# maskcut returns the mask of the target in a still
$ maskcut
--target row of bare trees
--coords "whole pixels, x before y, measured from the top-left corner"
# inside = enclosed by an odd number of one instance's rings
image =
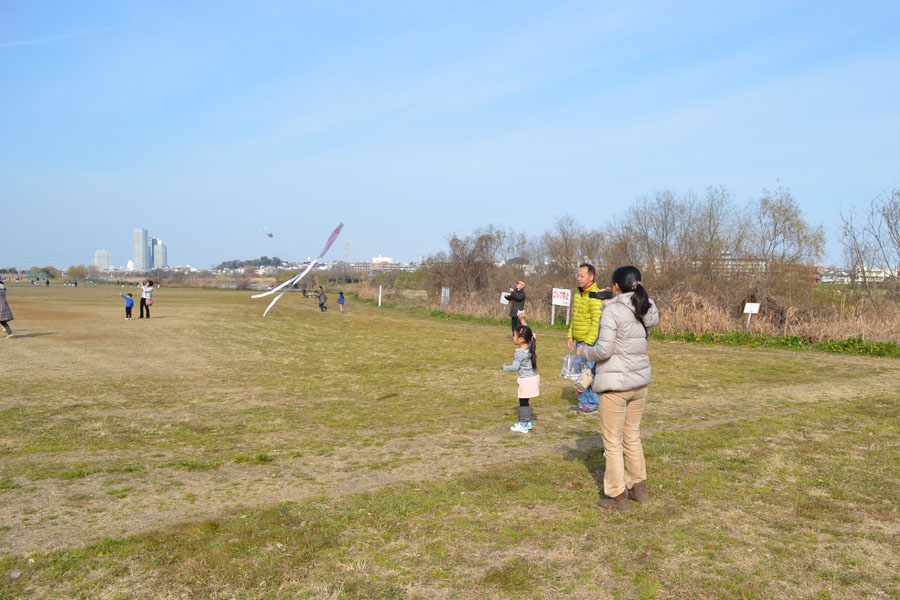
[[[769,333],[801,332],[812,337],[841,335],[840,323],[853,321],[852,330],[866,331],[866,317],[859,311],[900,316],[891,293],[844,307],[850,295],[835,293],[830,301],[816,286],[816,267],[824,254],[825,234],[822,228],[807,221],[791,191],[782,187],[764,191],[746,206],[735,203],[725,187],[709,187],[701,194],[680,194],[667,190],[641,197],[619,216],[598,224],[594,216],[561,216],[541,234],[530,237],[490,225],[467,235],[452,234],[448,239],[448,251],[432,256],[427,263],[432,292],[447,285],[467,312],[502,315],[496,296],[517,279],[527,279],[532,312],[540,319],[548,311],[550,287],[571,287],[577,266],[584,261],[597,265],[600,284],[606,284],[613,268],[628,263],[639,267],[656,299],[678,323],[669,322],[673,330],[709,331],[743,324],[741,313],[745,302],[761,302],[761,318],[755,321]],[[847,217],[844,222],[844,243],[851,266],[881,264],[900,268],[900,190],[876,199],[863,220]],[[885,329],[882,322],[871,330]]]
[[[714,285],[743,272],[750,274],[765,293],[776,288],[785,276],[796,279],[798,266],[815,264],[822,256],[825,240],[822,229],[807,223],[795,199],[786,188],[766,191],[747,207],[735,206],[726,188],[710,187],[701,197],[691,193],[680,195],[668,190],[640,198],[619,218],[598,226],[572,216],[559,217],[548,230],[533,238],[487,225],[467,236],[453,235],[448,239],[449,251],[431,257],[429,263],[438,284],[451,286],[469,296],[492,284],[495,275],[502,270],[524,271],[527,267],[539,279],[548,278],[568,281],[580,263],[586,261],[606,268],[628,263],[638,266],[659,289],[688,284]]]
[[[872,200],[867,210],[862,214],[852,211],[842,214],[842,238],[845,260],[849,268],[851,277],[869,292],[875,279],[882,279],[871,271],[873,266],[880,265],[882,269],[895,274],[900,270],[900,189],[895,189],[888,193],[882,194]],[[896,277],[887,279],[887,284],[896,296],[898,291],[898,282]]]

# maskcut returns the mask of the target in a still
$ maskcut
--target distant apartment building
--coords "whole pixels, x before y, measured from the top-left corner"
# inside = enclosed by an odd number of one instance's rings
[[[857,266],[855,270],[855,278],[857,282],[878,283],[884,282],[887,279],[891,278],[893,274],[891,270],[883,267],[871,267]]]
[[[718,259],[714,260],[710,265],[713,271],[721,275],[758,274],[766,271],[766,264],[764,260],[752,257],[738,257],[728,254],[724,254]],[[704,267],[704,263],[700,261],[693,261],[692,266],[696,269]],[[655,265],[658,269],[662,267],[662,262],[657,260]]]
[[[383,257],[377,257],[382,259],[380,260],[374,259],[370,262],[335,263],[331,268],[349,268],[350,272],[368,274],[389,271],[415,271],[418,266],[414,264],[402,263],[394,263],[391,258]]]
[[[159,269],[168,267],[167,247],[162,242],[160,238],[151,238],[146,229],[134,229],[133,249],[134,253],[133,268],[128,270],[145,271],[153,269]]]
[[[105,250],[96,250],[92,265],[99,270],[104,271],[110,269],[110,255],[109,251]]]
[[[151,238],[151,256],[152,268],[157,269],[168,267],[167,258],[167,247],[162,243],[160,238]]]
[[[133,256],[134,270],[141,271],[149,270],[152,266],[151,249],[149,236],[147,229],[135,229],[133,235]]]

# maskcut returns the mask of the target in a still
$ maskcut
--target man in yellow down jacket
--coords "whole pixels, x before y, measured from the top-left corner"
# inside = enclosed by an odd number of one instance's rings
[[[584,262],[579,267],[576,277],[578,288],[573,298],[573,313],[568,332],[568,346],[571,350],[583,345],[592,346],[597,342],[600,318],[602,311],[602,305],[601,292],[595,282],[596,271],[593,265]],[[578,404],[569,410],[582,414],[588,414],[596,412],[599,406],[599,395],[589,387],[578,396]],[[595,367],[595,362],[585,362],[585,366],[593,372]]]

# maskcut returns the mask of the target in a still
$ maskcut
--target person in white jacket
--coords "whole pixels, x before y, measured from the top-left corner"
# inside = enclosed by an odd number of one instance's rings
[[[624,511],[629,510],[629,499],[642,503],[647,501],[646,468],[640,433],[640,422],[646,402],[651,375],[650,362],[647,353],[648,330],[659,323],[659,311],[642,284],[640,271],[634,266],[623,266],[615,270],[612,277],[613,298],[606,302],[600,321],[597,341],[594,346],[581,346],[577,353],[586,360],[597,362],[592,387],[600,396],[601,429],[605,454],[604,494],[609,497],[599,501],[600,508]]]
[[[140,314],[139,318],[143,319],[145,311],[146,309],[146,318],[150,319],[150,307],[152,304],[153,280],[147,280],[146,282],[142,282],[139,286],[142,292],[140,302]]]

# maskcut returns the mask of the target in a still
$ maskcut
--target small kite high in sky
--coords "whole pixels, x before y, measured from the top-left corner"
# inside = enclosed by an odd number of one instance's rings
[[[262,317],[264,317],[274,305],[289,288],[303,278],[326,254],[340,233],[343,227],[343,223],[340,223],[327,240],[325,246],[319,256],[310,262],[306,269],[296,276],[289,279],[273,289],[263,293],[251,296],[254,298],[261,298],[275,293],[282,289],[280,294],[274,298],[265,311]]]

